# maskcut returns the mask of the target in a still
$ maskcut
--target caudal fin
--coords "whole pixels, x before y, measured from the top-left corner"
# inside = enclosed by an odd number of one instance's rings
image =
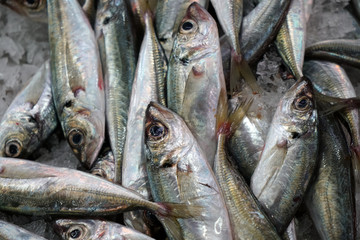
[[[315,95],[317,103],[321,105],[322,109],[320,110],[320,114],[323,115],[327,115],[346,109],[360,108],[360,98],[341,98],[333,97],[321,94],[320,92],[315,91]]]
[[[233,51],[232,52],[231,56],[230,77],[230,93],[239,91],[240,87],[240,80],[241,76],[244,78],[245,82],[249,85],[255,95],[256,94],[261,93],[261,89],[258,84],[257,85],[256,79],[250,67],[246,61],[239,56]]]

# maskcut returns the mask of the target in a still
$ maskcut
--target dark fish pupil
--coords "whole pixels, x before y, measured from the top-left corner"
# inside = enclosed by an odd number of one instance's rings
[[[184,22],[182,26],[183,30],[186,30],[187,31],[193,28],[193,24],[190,22]]]
[[[305,108],[307,104],[307,100],[306,99],[302,99],[302,100],[298,102],[298,107],[301,108]]]
[[[78,133],[76,133],[72,138],[73,143],[76,144],[80,144],[82,140],[82,135]]]
[[[161,135],[162,135],[163,131],[164,131],[163,127],[156,125],[155,125],[151,127],[150,130],[151,135],[157,137]]]
[[[9,151],[11,155],[16,155],[18,152],[18,147],[16,145],[12,144],[9,146]]]
[[[76,230],[71,231],[70,235],[72,239],[73,238],[78,238],[80,235],[80,230],[78,229],[74,229]]]
[[[35,0],[27,0],[27,3],[31,5],[35,3]]]

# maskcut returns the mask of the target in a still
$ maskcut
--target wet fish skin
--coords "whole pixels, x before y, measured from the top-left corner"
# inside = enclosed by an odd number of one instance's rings
[[[98,220],[88,219],[77,220],[71,219],[60,219],[56,221],[56,229],[61,236],[65,240],[75,239],[86,240],[106,240],[117,239],[140,240],[152,240],[154,239],[137,231],[114,222]],[[77,237],[71,237],[75,235]]]
[[[329,115],[319,118],[319,125],[324,131],[319,132],[320,139],[319,156],[319,166],[316,178],[309,188],[309,191],[306,196],[305,201],[307,208],[319,234],[322,239],[355,239],[354,218],[354,204],[352,192],[351,163],[351,154],[348,146],[346,142],[346,138],[334,116]]]
[[[284,232],[289,224],[301,203],[316,165],[316,156],[318,147],[317,112],[315,105],[313,88],[309,80],[304,78],[295,83],[285,94],[279,104],[274,116],[265,142],[265,146],[258,164],[251,178],[251,189],[280,234]]]
[[[337,39],[333,40],[329,40],[318,42],[307,47],[305,51],[305,59],[314,59],[331,61],[336,62],[342,64],[347,64],[359,68],[360,66],[360,39],[351,40],[353,39]]]
[[[162,52],[158,41],[156,37],[151,17],[148,13],[145,18],[146,29],[139,56],[136,71],[135,78],[133,83],[129,110],[127,126],[127,132],[125,144],[122,171],[122,185],[138,192],[146,199],[150,199],[150,188],[147,177],[146,168],[145,146],[144,141],[145,111],[150,101],[160,101],[159,82],[164,81],[167,67],[164,61],[165,57]],[[150,233],[150,229],[143,220],[143,214],[140,210],[135,212],[127,213],[124,216],[125,224],[143,233]]]
[[[156,201],[185,202],[201,206],[205,209],[216,209],[216,211],[204,211],[201,217],[192,219],[178,219],[178,227],[183,239],[232,239],[232,232],[226,207],[217,182],[215,177],[206,159],[204,154],[184,122],[179,115],[156,103],[150,103],[146,113],[146,141],[148,162],[147,167],[152,194]],[[174,238],[168,230],[168,235],[170,239]]]
[[[243,18],[242,25],[242,29],[240,35],[240,47],[243,54],[243,58],[250,64],[253,64],[256,60],[262,56],[267,47],[273,40],[276,36],[278,31],[281,26],[286,14],[291,1],[289,0],[262,0],[248,15]]]
[[[27,240],[46,240],[46,239],[42,237],[28,231],[20,227],[10,223],[0,220],[0,239],[5,240],[12,240],[16,239]]]
[[[214,171],[224,197],[226,205],[228,210],[234,233],[234,239],[281,239],[277,233],[275,228],[268,218],[263,212],[259,204],[242,176],[235,171],[226,152],[227,151],[225,145],[227,136],[224,134],[219,134],[217,147],[217,151],[214,163]]]
[[[26,158],[36,150],[44,140],[48,138],[58,125],[56,114],[51,91],[51,76],[49,63],[47,60],[41,67],[35,75],[28,82],[15,98],[4,114],[0,123],[0,157],[9,157]]]
[[[103,150],[94,164],[90,172],[95,175],[103,178],[109,181],[114,182],[115,180],[115,162],[113,153],[110,148]]]
[[[183,19],[174,43],[174,47],[170,58],[167,79],[167,89],[168,105],[170,109],[180,115],[188,125],[206,155],[210,165],[212,165],[216,149],[216,112],[219,101],[226,101],[226,94],[221,95],[221,93],[226,93],[218,35],[216,23],[209,13],[197,3],[193,3],[188,9],[186,15]],[[192,28],[184,31],[183,27],[191,24]]]
[[[303,75],[302,68],[304,60],[305,50],[306,27],[305,6],[305,0],[299,0],[297,1],[292,1],[285,19],[277,35],[275,42],[278,51],[286,65],[290,68],[296,79],[300,79]]]
[[[115,161],[115,182],[121,183],[122,165],[126,135],[126,129],[130,100],[130,95],[136,67],[136,48],[134,28],[126,5],[124,1],[118,4],[115,0],[100,0],[98,6],[95,29],[100,50],[104,75],[106,103],[106,112],[107,130],[110,140],[111,147]]]
[[[354,88],[344,69],[340,65],[330,62],[310,60],[312,61],[305,61],[304,68],[304,73],[313,83],[315,89],[325,95],[342,98],[349,98],[356,97],[355,89]],[[359,196],[360,176],[360,169],[359,165],[360,153],[360,128],[359,109],[353,109],[351,110],[345,110],[340,112],[340,115],[350,132],[351,138],[352,164],[353,172],[355,194],[356,200]],[[360,202],[355,200],[356,206],[356,216],[357,228],[360,229]]]
[[[49,1],[48,6],[50,48],[53,98],[57,112],[65,137],[68,141],[75,155],[85,167],[90,168],[95,160],[101,148],[104,139],[105,123],[105,107],[104,86],[101,65],[98,48],[94,33],[86,17],[77,1],[73,0],[65,0],[63,1]]]
[[[194,2],[196,2],[205,8],[206,8],[208,4],[208,0],[163,0],[159,1],[156,7],[155,24],[157,35],[162,46],[168,59],[169,59],[171,51],[173,47],[174,38],[176,33],[177,32],[183,17],[185,14],[189,6]]]
[[[132,190],[110,182],[102,178],[80,171],[71,169],[54,167],[30,161],[10,158],[0,158],[0,188],[1,192],[0,201],[0,209],[23,214],[44,215],[65,215],[100,216],[113,215],[136,209],[147,209],[156,213],[165,223],[168,217],[193,217],[200,213],[197,206],[190,206],[182,204],[155,203],[146,200],[140,195]]]

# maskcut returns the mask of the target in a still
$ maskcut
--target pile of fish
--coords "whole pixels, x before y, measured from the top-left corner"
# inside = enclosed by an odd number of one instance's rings
[[[358,239],[360,235],[360,150],[359,99],[342,65],[360,66],[360,40],[340,39],[319,42],[305,48],[306,24],[311,12],[312,0],[183,0],[164,1],[148,0],[0,0],[0,4],[34,20],[48,23],[50,50],[50,57],[16,97],[0,121],[0,210],[9,213],[44,216],[54,222],[54,228],[63,239],[297,239],[301,215],[309,215],[320,239]],[[255,66],[273,43],[287,68],[283,77],[291,86],[283,95],[270,121],[263,115],[259,106],[265,104],[264,91],[259,85],[254,74]],[[32,160],[35,152],[59,128],[82,166],[81,170],[49,166]],[[45,239],[10,223],[0,220],[0,239]],[[353,0],[353,11],[360,14],[360,1]]]

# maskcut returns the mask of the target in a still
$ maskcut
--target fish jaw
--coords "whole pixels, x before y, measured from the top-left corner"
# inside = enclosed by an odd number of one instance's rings
[[[64,133],[67,140],[71,148],[76,156],[85,167],[91,168],[102,146],[104,139],[104,134],[105,128],[100,114],[95,111],[82,111],[82,114],[76,113],[71,115],[65,119],[63,126]]]

